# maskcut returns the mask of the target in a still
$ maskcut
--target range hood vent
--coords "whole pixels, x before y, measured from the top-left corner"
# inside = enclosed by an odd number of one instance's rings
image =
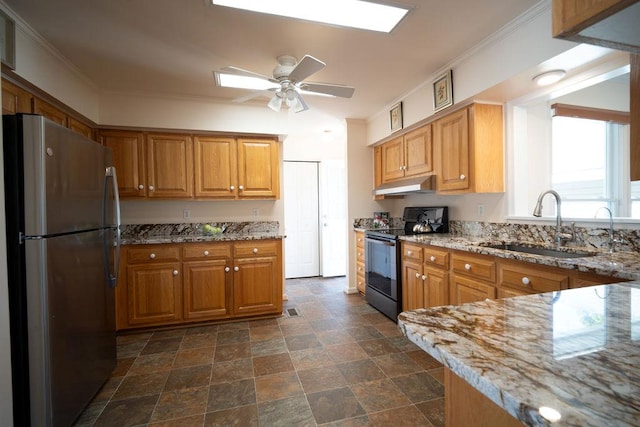
[[[374,189],[372,193],[374,195],[399,195],[422,192],[435,192],[435,175],[429,175],[431,176],[405,179],[384,184]]]

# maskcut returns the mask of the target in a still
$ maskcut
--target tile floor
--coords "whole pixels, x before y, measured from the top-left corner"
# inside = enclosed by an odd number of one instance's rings
[[[444,425],[443,370],[440,364],[401,335],[394,323],[367,304],[362,296],[343,293],[345,278],[323,278],[287,280],[285,310],[295,308],[299,315],[271,319],[119,335],[118,340],[118,365],[112,376],[78,420],[77,426],[397,426],[402,425],[438,427]]]

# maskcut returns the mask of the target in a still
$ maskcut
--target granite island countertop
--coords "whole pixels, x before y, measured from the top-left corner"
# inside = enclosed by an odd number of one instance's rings
[[[597,426],[610,425],[623,426],[640,425],[640,282],[627,282],[503,299],[409,311],[399,314],[398,325],[408,338],[510,414],[528,426]],[[549,420],[559,415],[557,423]]]
[[[126,245],[154,244],[177,243],[202,242],[233,241],[263,240],[264,239],[282,239],[287,236],[276,232],[255,232],[253,233],[223,233],[208,235],[204,234],[182,235],[157,235],[141,237],[127,237],[123,238],[121,244]]]

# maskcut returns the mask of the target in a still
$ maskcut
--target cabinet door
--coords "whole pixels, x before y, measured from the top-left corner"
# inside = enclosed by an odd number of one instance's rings
[[[104,130],[99,132],[99,141],[105,146],[112,150],[112,157],[113,163],[116,167],[120,197],[124,198],[135,197],[145,197],[147,193],[147,187],[145,167],[145,161],[144,138],[141,132],[118,131]]]
[[[432,148],[432,130],[430,124],[409,133],[404,136],[404,145],[405,169],[404,173],[405,177],[416,176],[426,174],[433,171]]]
[[[230,262],[226,259],[216,259],[216,260],[188,262],[184,263],[184,280],[183,284],[184,294],[184,318],[190,320],[205,320],[230,316],[230,301],[231,281]]]
[[[279,147],[276,141],[271,140],[251,139],[239,139],[237,143],[238,145],[238,194],[240,198],[267,198],[278,199],[280,192],[279,169]]]
[[[195,177],[195,197],[235,198],[237,194],[237,152],[236,141],[232,138],[196,137],[194,143]]]
[[[281,269],[278,264],[278,257],[245,258],[235,259],[234,264],[233,291],[234,315],[251,315],[282,312],[282,306]]]
[[[383,144],[381,147],[382,153],[381,155],[382,159],[382,182],[384,183],[405,177],[404,176],[404,166],[405,168],[404,159],[404,141],[402,136]]]
[[[91,127],[69,116],[68,121],[68,128],[90,139],[94,139],[93,130]]]
[[[455,274],[451,274],[451,304],[462,304],[472,302],[482,301],[486,299],[494,299],[496,294],[495,287],[469,278],[459,276]]]
[[[31,95],[25,90],[3,79],[2,82],[2,114],[31,113]]]
[[[190,136],[174,134],[148,134],[147,139],[147,151],[148,191],[147,196],[151,198],[189,198],[193,196],[193,150],[192,141]]]
[[[359,292],[364,294],[366,293],[365,274],[365,260],[364,237],[364,232],[360,231],[355,231],[356,249],[356,287]]]
[[[436,269],[423,266],[423,277],[425,289],[424,288],[425,298],[425,308],[440,306],[449,304],[449,274],[444,270]]]
[[[469,141],[468,110],[463,109],[436,121],[433,128],[434,138],[434,149],[436,165],[437,185],[437,191],[465,190],[469,188],[470,164]]]
[[[60,110],[44,101],[37,98],[33,98],[33,110],[34,114],[38,114],[43,116],[52,121],[61,125],[65,127],[67,126],[67,115]]]
[[[180,273],[180,263],[145,263],[147,264],[132,265],[128,267],[127,281],[128,291],[128,317],[129,325],[136,326],[160,324],[180,320],[182,311],[181,299],[182,281]]]
[[[422,279],[422,265],[408,261],[403,261],[402,266],[402,310],[411,310],[419,308],[424,308],[424,301],[425,297],[424,292],[424,282]]]

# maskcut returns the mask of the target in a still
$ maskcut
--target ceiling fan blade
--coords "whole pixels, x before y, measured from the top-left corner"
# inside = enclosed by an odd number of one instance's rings
[[[240,97],[233,99],[232,102],[237,103],[242,103],[261,96],[268,96],[268,97],[272,96],[273,92],[274,91],[264,90],[262,91],[256,91]]]
[[[289,75],[289,79],[293,82],[300,82],[323,68],[327,65],[325,63],[309,55],[305,55],[298,63]]]
[[[294,112],[297,113],[305,111],[309,109],[308,105],[306,103],[303,99],[300,93],[296,91],[296,96],[297,102],[293,109]]]
[[[219,72],[236,75],[241,76],[249,77],[258,78],[270,81],[275,83],[279,83],[275,79],[256,73],[236,67],[232,66],[228,66],[221,68]]]
[[[308,83],[304,82],[299,89],[310,92],[314,92],[331,95],[338,97],[347,98],[352,98],[355,88],[348,86],[332,84],[320,83]]]

